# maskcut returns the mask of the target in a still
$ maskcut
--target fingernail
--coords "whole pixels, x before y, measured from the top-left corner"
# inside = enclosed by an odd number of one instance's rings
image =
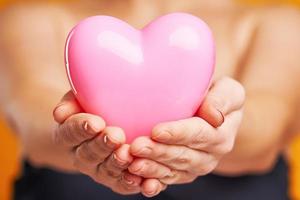
[[[169,132],[165,131],[162,131],[158,133],[159,134],[154,135],[153,139],[156,139],[162,141],[166,141],[170,139],[171,138],[171,134]]]
[[[171,178],[175,176],[175,175],[171,170],[166,176],[167,178]]]
[[[87,122],[86,121],[83,125],[84,130],[88,133],[93,135],[98,132]]]
[[[126,184],[130,185],[134,185],[136,183],[134,181],[129,179],[125,174],[123,177],[123,181],[124,180]]]
[[[103,139],[104,143],[110,148],[115,148],[116,146],[116,145],[106,134]]]
[[[217,110],[220,114],[222,118],[222,125],[224,123],[225,119],[225,117],[223,113],[218,109]]]
[[[148,193],[146,194],[153,196],[151,195],[155,195],[157,192],[157,190],[151,190],[146,192]]]
[[[137,164],[132,165],[128,168],[130,168],[131,172],[138,174],[136,175],[140,174],[140,173],[142,170],[144,166],[144,164],[143,163],[139,163]]]
[[[136,153],[136,155],[145,156],[149,155],[150,153],[151,155],[152,149],[149,147],[143,147],[141,150]]]
[[[121,166],[122,167],[128,165],[128,162],[121,159],[114,153],[113,152],[113,156],[112,156],[114,161],[118,164],[117,165]]]

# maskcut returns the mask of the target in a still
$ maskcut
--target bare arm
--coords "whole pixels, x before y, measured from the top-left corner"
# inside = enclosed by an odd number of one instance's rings
[[[274,9],[263,14],[262,19],[257,31],[250,53],[246,59],[245,71],[241,81],[246,89],[247,98],[246,99],[244,120],[237,138],[235,147],[231,153],[224,157],[216,171],[217,173],[228,174],[232,174],[265,172],[273,166],[279,153],[280,154],[292,138],[295,129],[297,109],[299,106],[300,78],[300,12],[293,9]]]
[[[70,170],[72,169],[70,162],[58,146],[54,146],[52,142],[52,134],[55,124],[52,115],[52,110],[60,99],[68,90],[68,85],[64,75],[63,50],[64,40],[68,28],[57,20],[63,17],[60,10],[53,8],[46,9],[35,6],[28,8],[20,6],[12,8],[4,12],[1,17],[0,27],[1,31],[0,44],[1,63],[0,67],[1,107],[6,115],[15,125],[15,129],[21,140],[24,155],[37,165],[48,165],[59,168]]]

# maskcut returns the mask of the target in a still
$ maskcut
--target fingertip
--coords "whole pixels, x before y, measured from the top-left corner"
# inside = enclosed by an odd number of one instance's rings
[[[128,144],[124,144],[122,145],[116,150],[114,154],[115,154],[115,158],[121,162],[125,163],[125,162],[129,164],[132,163],[133,159],[133,158],[129,151],[130,147]]]
[[[212,126],[216,128],[220,126],[224,123],[225,118],[222,112],[218,109],[208,103],[204,103],[200,108],[197,113],[198,116],[206,121]]]
[[[98,133],[104,130],[106,125],[105,121],[100,117],[96,115],[91,115],[88,120],[88,128],[92,131],[96,133]]]
[[[63,123],[67,118],[66,116],[67,108],[65,104],[66,103],[61,103],[59,104],[54,108],[53,113],[54,120],[58,123]]]
[[[128,171],[133,174],[138,175],[137,172],[141,170],[143,163],[142,164],[141,159],[135,159],[128,167]]]
[[[159,194],[160,190],[160,188],[159,181],[156,179],[146,179],[142,184],[141,190],[142,188],[142,194],[147,197],[153,197]]]
[[[163,124],[159,124],[155,126],[154,126],[153,130],[152,128],[151,138],[155,138],[156,137],[163,131],[164,131],[164,125]]]
[[[168,122],[162,123],[157,125],[152,129],[151,138],[152,139],[155,141],[159,142],[163,142],[164,143],[169,141],[173,135],[172,136],[172,131],[174,127],[175,124],[176,126],[177,121],[171,121],[173,122]]]
[[[136,138],[131,144],[130,147],[130,153],[135,156],[139,155],[141,150],[145,148],[146,147],[152,146],[151,145],[151,139],[148,137],[144,136]]]
[[[124,144],[126,141],[126,137],[124,132],[123,129],[122,129],[118,127],[108,127],[104,128],[103,132],[109,141],[110,140],[112,143],[117,144]]]
[[[76,101],[75,99],[71,100],[64,100],[61,102],[54,108],[53,113],[54,120],[59,123],[62,123],[68,118],[72,115],[77,114],[81,112],[82,112],[82,110],[80,106]]]
[[[127,185],[136,186],[140,186],[141,184],[143,179],[142,178],[142,177],[132,174],[129,172],[125,172],[123,176],[123,179]]]

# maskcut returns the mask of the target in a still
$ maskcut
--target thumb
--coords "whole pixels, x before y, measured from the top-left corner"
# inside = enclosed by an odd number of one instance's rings
[[[236,110],[241,109],[244,103],[245,99],[245,92],[243,86],[238,82],[230,78],[226,77],[216,81],[212,86],[203,102],[198,111],[196,115],[206,120],[210,124],[216,128],[222,125],[225,119],[225,116]]]
[[[77,101],[72,91],[68,91],[70,92],[66,93],[58,104],[54,109],[53,112],[53,116],[56,122],[60,123],[60,124],[62,123],[68,118],[72,115],[79,113],[83,111],[81,107]]]

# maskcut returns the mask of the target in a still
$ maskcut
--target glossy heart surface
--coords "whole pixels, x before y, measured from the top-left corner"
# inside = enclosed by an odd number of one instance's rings
[[[185,13],[173,13],[158,18],[140,30],[134,28],[123,21],[109,16],[94,16],[81,21],[70,33],[66,43],[65,55],[66,67],[70,84],[75,95],[85,112],[101,116],[109,126],[119,126],[125,131],[128,143],[138,136],[150,135],[153,127],[160,122],[177,120],[192,117],[199,107],[205,95],[210,83],[214,69],[215,57],[215,50],[213,37],[209,28],[203,21],[196,17]]]

